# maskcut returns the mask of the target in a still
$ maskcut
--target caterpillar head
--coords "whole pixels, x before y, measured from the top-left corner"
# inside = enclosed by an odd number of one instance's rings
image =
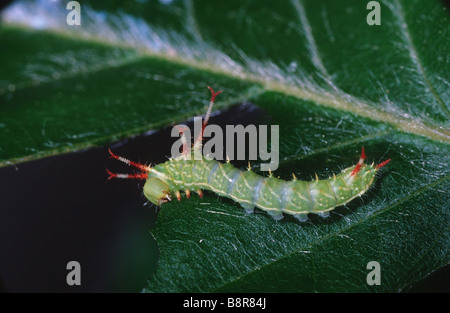
[[[161,207],[161,204],[171,200],[170,193],[170,189],[168,185],[163,181],[158,178],[154,177],[149,177],[146,182],[144,186],[143,192],[146,198],[151,202]]]

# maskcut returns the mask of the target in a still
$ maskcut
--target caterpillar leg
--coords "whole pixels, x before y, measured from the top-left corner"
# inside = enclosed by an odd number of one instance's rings
[[[306,222],[308,219],[307,213],[300,213],[296,214],[292,214],[294,215],[292,216],[301,222]]]
[[[271,210],[266,212],[274,219],[277,220],[277,221],[282,219],[283,217],[283,213],[281,211],[275,210]]]
[[[282,219],[283,218],[283,214],[281,211],[275,210],[270,210],[266,212],[274,219],[277,220],[277,221]],[[256,207],[252,204],[246,203],[239,203],[244,209],[247,214],[255,213],[254,212],[254,208]]]
[[[240,204],[244,209],[247,214],[255,213],[254,212],[254,205],[245,203],[240,203]]]

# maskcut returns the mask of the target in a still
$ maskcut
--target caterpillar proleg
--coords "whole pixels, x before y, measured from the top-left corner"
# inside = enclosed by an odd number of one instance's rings
[[[221,196],[229,198],[240,204],[250,214],[256,207],[266,212],[276,220],[283,218],[283,214],[289,214],[301,221],[306,221],[309,213],[317,214],[323,217],[328,216],[330,211],[339,206],[344,205],[367,192],[374,180],[379,169],[389,163],[390,159],[375,165],[365,164],[366,155],[363,147],[359,161],[356,165],[346,168],[336,175],[324,180],[303,181],[297,180],[294,174],[292,181],[286,181],[275,177],[271,174],[265,178],[248,169],[243,171],[234,167],[230,162],[222,163],[202,155],[200,160],[187,156],[193,155],[199,148],[201,152],[203,133],[199,134],[192,148],[184,146],[182,155],[151,167],[146,165],[137,163],[116,155],[109,149],[110,157],[137,168],[142,172],[135,174],[119,174],[108,171],[109,178],[133,178],[146,180],[143,190],[145,197],[151,202],[159,206],[175,198],[181,200],[181,189],[189,199],[191,192],[197,192],[202,197],[202,190],[209,190]],[[216,96],[223,91],[215,92],[209,87],[212,95],[207,113],[203,123],[203,130],[206,125]]]

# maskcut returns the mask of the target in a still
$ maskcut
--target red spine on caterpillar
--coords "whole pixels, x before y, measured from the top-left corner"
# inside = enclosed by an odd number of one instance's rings
[[[352,172],[351,175],[352,176],[356,175],[360,170],[362,165],[364,164],[364,161],[366,158],[364,147],[362,147],[362,152],[359,161]]]
[[[152,171],[151,170],[151,167],[146,165],[134,162],[122,157],[115,155],[109,148],[108,150],[111,158],[118,160],[130,166],[136,167],[142,171],[142,173],[130,174],[128,174],[114,173],[107,169],[106,170],[109,175],[108,180],[113,179],[111,178],[132,179],[137,179],[146,180],[148,177],[148,172]]]
[[[138,168],[144,172],[149,172],[151,171],[151,167],[147,166],[146,165],[134,162],[122,157],[115,155],[109,148],[108,150],[110,154],[110,158],[112,158],[120,161],[130,166],[132,166]]]
[[[108,180],[112,179],[113,178],[132,179],[138,179],[145,180],[148,178],[148,174],[146,173],[127,174],[124,174],[114,173],[106,169],[106,170],[109,175]]]

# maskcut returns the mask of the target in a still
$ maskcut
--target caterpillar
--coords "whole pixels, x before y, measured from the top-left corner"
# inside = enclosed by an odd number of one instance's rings
[[[229,198],[240,204],[247,213],[252,213],[256,207],[266,212],[277,221],[283,218],[283,213],[291,215],[304,223],[307,219],[307,214],[312,213],[326,218],[332,210],[351,201],[367,192],[374,180],[379,169],[391,161],[390,159],[375,165],[365,164],[366,155],[363,147],[358,163],[341,171],[338,175],[333,174],[330,178],[323,180],[316,179],[312,181],[297,180],[294,174],[292,181],[287,181],[274,177],[270,171],[269,176],[265,177],[259,175],[252,171],[250,167],[245,171],[235,168],[229,161],[222,163],[202,155],[199,161],[191,157],[197,150],[201,151],[203,132],[201,132],[190,149],[183,143],[183,152],[179,157],[171,158],[167,161],[153,166],[149,166],[131,161],[115,154],[109,149],[110,158],[112,158],[139,169],[142,173],[130,174],[122,174],[114,173],[108,170],[109,178],[130,178],[146,180],[142,192],[149,201],[159,206],[175,197],[181,202],[181,194],[180,190],[184,190],[186,197],[190,197],[191,192],[197,192],[199,196],[203,197],[203,190],[209,190],[221,196]],[[206,127],[216,96],[223,91],[215,92],[208,86],[211,93],[211,98],[208,110],[202,124],[202,129]]]

